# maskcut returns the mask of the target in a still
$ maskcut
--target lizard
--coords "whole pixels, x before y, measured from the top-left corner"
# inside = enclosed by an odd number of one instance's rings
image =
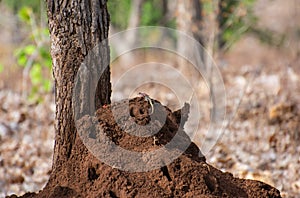
[[[154,108],[152,100],[149,95],[143,92],[142,92],[137,93],[141,96],[150,104],[151,108],[150,115],[153,114],[154,110]]]

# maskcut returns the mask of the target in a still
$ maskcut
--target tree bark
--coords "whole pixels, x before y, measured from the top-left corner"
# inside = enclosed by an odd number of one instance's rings
[[[201,35],[202,26],[203,21],[202,16],[202,5],[200,1],[201,0],[178,0],[177,3],[177,29],[188,34],[189,34],[195,38],[201,45],[205,46],[205,44]],[[179,41],[178,47],[179,51],[185,50],[184,54],[187,53],[192,53],[190,52],[189,51],[189,46],[186,46],[186,41],[184,40],[179,40],[178,43]]]
[[[89,104],[84,104],[81,110],[80,115],[84,115],[88,111],[96,107],[96,109],[104,104],[110,103],[111,87],[110,81],[109,58],[109,50],[107,41],[109,25],[109,15],[107,9],[106,0],[47,0],[47,12],[48,16],[51,41],[51,54],[53,62],[53,73],[55,84],[55,99],[56,107],[55,130],[55,141],[53,161],[51,177],[64,168],[63,164],[68,161],[73,152],[76,148],[73,147],[77,137],[76,132],[73,105],[81,105],[73,103],[72,99],[76,75],[85,58],[91,50],[101,42],[101,46],[99,49],[100,56],[99,64],[86,64],[86,69],[91,76],[88,80],[88,84],[91,88],[97,88],[92,103],[95,107],[88,107]],[[78,101],[82,101],[85,94],[93,93],[86,87],[82,89],[76,89],[75,95],[80,98]],[[94,75],[102,72],[100,79]]]
[[[216,8],[215,8],[219,1],[217,0],[210,1],[205,4],[211,4],[213,10],[205,10],[204,7],[205,2],[201,0],[177,0],[177,29],[186,33],[192,36],[196,40],[207,50],[210,55],[214,55],[214,45],[216,41],[217,23],[216,19],[216,15],[218,12]],[[178,51],[184,54],[193,54],[193,49],[190,48],[184,39],[179,38],[178,45]],[[209,70],[211,66],[210,58],[206,55],[202,49],[201,54],[201,58],[204,64],[206,69]]]

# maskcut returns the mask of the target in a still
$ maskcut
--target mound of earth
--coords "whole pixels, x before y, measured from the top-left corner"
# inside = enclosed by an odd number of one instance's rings
[[[129,101],[125,100],[111,105],[104,106],[96,111],[95,116],[86,115],[76,122],[78,131],[75,145],[68,163],[61,163],[59,168],[52,173],[48,183],[44,189],[38,193],[26,193],[23,197],[109,197],[113,198],[150,197],[253,197],[281,197],[279,191],[270,185],[258,181],[235,178],[231,173],[225,173],[208,164],[198,148],[184,131],[184,124],[188,118],[189,105],[185,104],[182,109],[174,112],[153,99],[152,102],[146,101],[144,97],[138,97]],[[155,155],[144,155],[134,158],[133,153],[155,153]],[[161,152],[154,152],[163,148],[167,148]],[[121,149],[132,152],[121,152]],[[104,159],[100,161],[97,157]],[[145,171],[148,168],[152,170]]]

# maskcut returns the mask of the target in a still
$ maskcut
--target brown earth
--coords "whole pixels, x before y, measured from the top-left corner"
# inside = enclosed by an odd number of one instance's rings
[[[51,176],[49,181],[45,188],[37,194],[33,193],[28,193],[22,196],[23,197],[129,197],[256,197],[281,197],[279,190],[265,183],[253,180],[249,180],[236,178],[230,173],[221,171],[206,163],[206,159],[201,154],[198,148],[189,138],[183,130],[184,122],[188,119],[189,105],[187,104],[180,110],[173,112],[168,108],[161,105],[158,101],[152,100],[154,109],[153,115],[149,109],[151,104],[142,97],[129,100],[129,108],[126,100],[103,107],[97,110],[96,116],[85,116],[77,121],[78,133],[82,138],[76,138],[75,151],[67,163],[61,165],[59,173]],[[145,172],[132,172],[124,171],[125,163],[123,167],[118,168],[109,166],[98,160],[86,147],[83,142],[94,151],[103,149],[103,144],[98,144],[105,139],[111,141],[117,145],[125,149],[140,152],[148,152],[161,148],[172,140],[177,134],[182,144],[188,143],[188,148],[184,151],[180,146],[168,147],[169,151],[174,151],[182,153],[179,157],[169,164],[157,169]],[[130,130],[138,134],[145,135],[145,128],[141,126],[146,126],[146,129],[154,129],[160,126],[160,130],[154,136],[148,137],[137,136],[129,134]],[[145,159],[147,165],[155,163],[155,158],[163,158],[166,156],[156,156]],[[119,159],[113,155],[110,162],[117,162]],[[108,155],[113,152],[109,150],[104,150]],[[126,133],[120,127],[126,126]],[[134,125],[134,130],[129,124]],[[16,195],[12,195],[11,198],[16,197]],[[93,126],[95,130],[90,130]]]

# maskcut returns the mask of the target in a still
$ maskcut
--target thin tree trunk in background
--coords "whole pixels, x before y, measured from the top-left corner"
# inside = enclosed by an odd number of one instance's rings
[[[113,38],[110,43],[112,48],[114,50],[119,54],[127,49],[130,49],[136,44],[138,36],[138,31],[127,31],[122,38],[119,36]],[[142,7],[145,1],[146,0],[132,0],[131,3],[130,13],[127,30],[128,29],[133,29],[139,27],[140,25],[142,13]],[[132,54],[127,52],[126,56],[124,56],[118,57],[123,61],[121,62],[125,62],[129,63],[132,62],[134,58]],[[111,33],[112,35],[120,30],[114,30],[112,26],[111,29]],[[119,44],[122,43],[122,45]]]
[[[142,13],[142,8],[144,1],[145,0],[132,0],[131,5],[131,12],[128,25],[128,29],[132,29],[137,27],[140,25],[140,21]],[[137,36],[138,37],[137,33],[139,32],[135,31],[131,31],[131,32],[126,34],[126,38],[124,38],[124,42],[125,41],[129,43],[127,44],[129,47],[130,48],[135,44],[136,40]],[[126,61],[125,59],[124,61]],[[127,61],[129,61],[128,59]]]
[[[202,38],[200,33],[202,28],[202,9],[201,2],[198,0],[178,0],[177,3],[177,14],[176,18],[177,22],[177,29],[195,38],[200,44],[204,46],[205,45]],[[186,55],[189,54],[193,54],[192,50],[184,38],[183,39],[179,38],[177,47],[179,52]]]
[[[110,81],[110,71],[108,66],[109,60],[109,52],[108,43],[104,40],[108,37],[109,21],[109,14],[108,14],[105,0],[47,0],[48,14],[51,43],[51,54],[53,62],[53,72],[55,84],[55,99],[56,107],[55,130],[55,141],[52,172],[50,177],[62,168],[64,164],[70,157],[74,148],[73,146],[76,138],[76,132],[73,109],[73,105],[80,105],[72,103],[72,97],[74,86],[74,81],[79,68],[90,50],[102,41],[101,54],[103,60],[99,60],[99,65],[95,64],[87,65],[88,71],[92,76],[89,82],[90,87],[97,87],[94,104],[97,108],[104,104],[110,103],[111,86]],[[80,93],[76,93],[76,97],[79,97],[79,101],[83,100],[84,94],[90,90],[83,90],[79,89]],[[97,77],[93,76],[93,72],[99,75],[99,71],[103,71],[99,81]],[[82,106],[88,110],[92,107]]]
[[[208,52],[211,57],[214,53],[214,46],[217,41],[218,23],[217,18],[218,10],[217,6],[218,4],[218,0],[214,0],[206,3],[211,4],[212,10],[204,10],[204,3],[200,0],[177,0],[177,26],[178,30],[182,31],[190,35],[202,45]],[[185,40],[180,40],[179,38],[178,45],[178,50],[184,54],[192,54],[191,50]],[[207,69],[211,63],[206,61],[210,58],[205,57],[207,54],[202,53],[201,58],[204,64]]]
[[[166,0],[162,0],[162,7],[163,7],[162,11],[163,15],[162,13],[162,18],[160,20],[158,24],[162,26],[168,26],[168,22],[170,22],[175,16],[177,1],[178,0],[172,1]]]
[[[129,19],[128,28],[134,28],[139,26],[141,17],[142,7],[143,4],[145,0],[132,0],[131,5],[130,17]]]

